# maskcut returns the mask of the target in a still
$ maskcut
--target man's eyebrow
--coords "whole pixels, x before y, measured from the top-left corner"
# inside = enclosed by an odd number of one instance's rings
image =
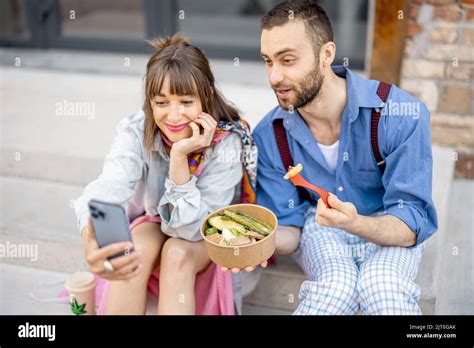
[[[284,49],[283,49],[277,52],[275,55],[277,57],[285,53],[297,51],[295,49],[291,48],[286,48]]]
[[[295,52],[296,50],[292,48],[286,48],[282,49],[275,54],[275,57],[281,56],[283,54],[290,52]],[[261,53],[262,58],[268,57],[267,55],[262,52]]]

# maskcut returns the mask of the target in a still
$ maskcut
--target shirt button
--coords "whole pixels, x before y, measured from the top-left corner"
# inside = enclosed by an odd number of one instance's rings
[[[341,186],[340,186],[336,189],[340,192],[341,192],[345,189]]]

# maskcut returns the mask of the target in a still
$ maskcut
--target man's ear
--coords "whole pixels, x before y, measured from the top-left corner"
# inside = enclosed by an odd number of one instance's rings
[[[320,53],[321,54],[320,58],[322,63],[323,63],[323,66],[331,66],[335,58],[336,50],[336,46],[334,42],[330,41],[323,45],[322,45]]]

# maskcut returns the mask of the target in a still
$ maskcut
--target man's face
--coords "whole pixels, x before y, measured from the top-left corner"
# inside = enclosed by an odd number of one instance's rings
[[[314,99],[320,92],[323,81],[323,77],[319,65],[319,52],[315,52],[315,48],[306,32],[304,22],[297,20],[291,20],[284,25],[267,30],[262,30],[261,41],[261,55],[266,64],[270,84],[276,95],[281,107],[287,110],[291,108],[296,109],[303,107]]]

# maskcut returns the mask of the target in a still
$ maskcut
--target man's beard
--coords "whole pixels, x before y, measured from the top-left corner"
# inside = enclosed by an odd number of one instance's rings
[[[320,72],[318,68],[318,64],[316,64],[314,69],[303,80],[300,84],[300,87],[294,86],[290,88],[294,91],[296,96],[295,95],[294,101],[289,99],[283,101],[277,96],[278,101],[281,107],[286,110],[295,110],[301,108],[305,106],[318,96],[321,90],[323,82],[323,77]],[[277,87],[273,87],[276,94]]]

